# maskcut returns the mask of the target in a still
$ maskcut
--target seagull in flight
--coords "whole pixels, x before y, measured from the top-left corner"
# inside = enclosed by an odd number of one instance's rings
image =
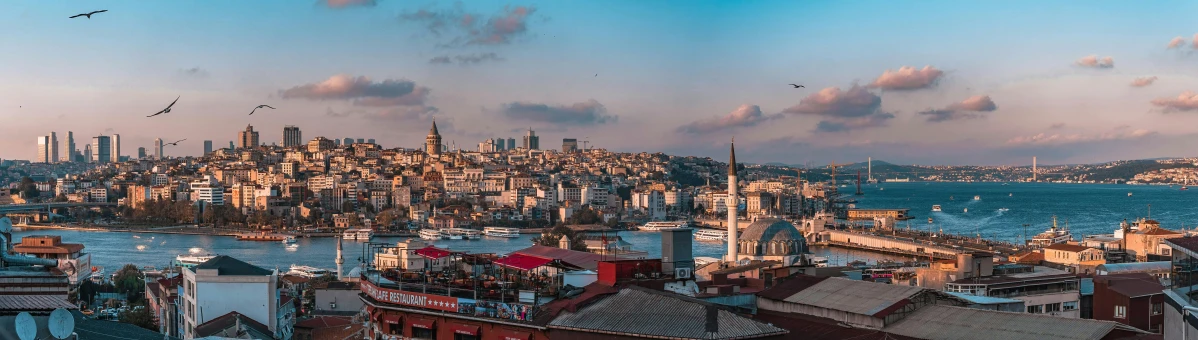
[[[177,146],[178,144],[179,143],[184,141],[187,139],[184,139],[171,143],[162,144],[165,146],[166,145]]]
[[[88,13],[79,14],[69,17],[70,18],[76,18],[82,16],[86,16],[89,20],[91,16],[91,15],[104,12],[107,12],[107,10],[97,10],[99,11],[95,11]]]
[[[171,107],[176,103],[179,98],[178,96],[175,101],[174,101],[164,109],[152,115],[146,117],[151,117],[166,113],[168,113],[171,111]]]
[[[264,107],[272,109],[276,109],[268,105],[262,104],[264,105],[259,105],[252,110],[250,114],[251,116],[258,108],[262,108]]]
[[[794,87],[792,88],[803,88],[806,86],[795,84],[788,84]]]

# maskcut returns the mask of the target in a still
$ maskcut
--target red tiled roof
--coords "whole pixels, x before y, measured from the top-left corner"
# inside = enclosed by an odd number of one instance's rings
[[[163,286],[169,289],[175,288],[182,284],[183,280],[182,275],[176,275],[176,276],[169,278],[158,279],[157,281],[159,285]]]
[[[1144,273],[1129,273],[1127,274],[1118,274],[1097,276],[1093,279],[1097,282],[1103,282],[1107,284],[1107,289],[1118,294],[1131,298],[1149,295],[1162,294],[1165,287],[1161,285],[1159,280],[1150,274]]]
[[[428,246],[428,247],[416,250],[414,253],[427,258],[436,260],[450,255],[453,253],[448,250],[437,248],[433,246]]]
[[[1092,248],[1078,245],[1073,245],[1061,243],[1056,243],[1058,244],[1053,244],[1046,247],[1044,249],[1058,250],[1063,251],[1074,252],[1078,252],[1086,250]]]
[[[594,271],[598,269],[598,262],[606,258],[603,255],[588,252],[577,251],[539,245],[535,245],[528,248],[518,250],[508,255],[520,253],[521,254],[553,259],[562,261],[562,262],[582,268]],[[606,259],[611,260],[619,259],[619,257],[608,255]]]
[[[1178,232],[1162,228],[1149,228],[1141,231],[1137,234],[1148,235],[1183,235],[1179,232]]]
[[[1190,252],[1198,252],[1198,237],[1183,237],[1179,238],[1171,238],[1164,241],[1176,248],[1181,248],[1189,251]]]
[[[518,253],[514,253],[494,261],[494,263],[505,267],[527,271],[543,266],[553,261],[552,259],[528,255]]]

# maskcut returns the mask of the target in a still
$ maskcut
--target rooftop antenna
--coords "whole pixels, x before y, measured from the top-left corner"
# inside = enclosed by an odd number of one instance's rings
[[[15,329],[20,340],[35,340],[37,333],[37,327],[35,319],[27,312],[20,312],[15,319]]]
[[[56,308],[51,314],[48,321],[48,327],[51,334],[54,338],[62,340],[74,335],[75,321],[72,315],[66,309],[60,308]]]

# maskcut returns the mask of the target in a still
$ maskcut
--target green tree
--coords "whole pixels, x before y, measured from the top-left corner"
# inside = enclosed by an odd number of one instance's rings
[[[126,299],[131,302],[139,301],[144,297],[145,287],[143,279],[144,275],[134,264],[127,264],[115,273],[113,282],[117,291],[126,295]]]
[[[571,250],[582,251],[588,251],[584,241],[584,235],[580,232],[576,232],[568,227],[559,225],[550,229],[544,230],[541,235],[533,238],[532,240],[534,244],[552,247],[558,247],[562,237],[566,237],[571,240]]]
[[[354,210],[354,202],[350,201],[347,201],[342,203],[341,208],[341,212],[346,213],[355,211]]]
[[[589,207],[583,207],[574,211],[567,221],[567,224],[577,225],[590,224],[598,224],[602,223],[602,216],[600,215],[594,210]]]
[[[40,191],[38,190],[35,182],[29,177],[23,177],[18,188],[22,197],[28,199],[36,199],[40,195]]]
[[[159,330],[157,321],[154,315],[149,309],[144,302],[138,304],[130,305],[130,308],[118,315],[118,320],[123,323],[132,324],[145,329],[155,331]]]

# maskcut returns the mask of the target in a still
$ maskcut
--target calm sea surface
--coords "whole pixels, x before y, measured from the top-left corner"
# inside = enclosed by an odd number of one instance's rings
[[[860,208],[909,208],[916,218],[898,226],[972,235],[979,231],[984,237],[1019,242],[1026,223],[1028,236],[1041,232],[1051,225],[1052,216],[1056,215],[1062,227],[1067,221],[1075,236],[1112,232],[1122,220],[1148,216],[1148,205],[1152,206],[1151,217],[1171,229],[1198,226],[1198,190],[1180,191],[1177,187],[1073,184],[925,183],[884,183],[864,186],[865,196],[856,197]],[[331,269],[335,267],[335,238],[299,239],[295,248],[290,249],[278,242],[258,242],[236,241],[233,237],[215,236],[49,230],[14,232],[15,238],[36,234],[60,235],[67,242],[84,244],[95,265],[102,266],[110,273],[126,263],[160,267],[167,265],[179,254],[206,253],[229,255],[266,268],[286,270],[292,263]],[[488,238],[470,241],[436,241],[436,245],[459,251],[504,254],[530,246],[533,234],[511,239]],[[619,236],[632,244],[633,249],[646,251],[653,257],[660,256],[660,234],[647,232],[619,232]],[[898,259],[885,256],[841,249],[815,248],[814,255],[827,257],[836,265],[854,260]],[[720,258],[726,249],[724,243],[695,241],[693,255]],[[345,240],[343,244],[347,271],[361,255],[364,243]],[[395,243],[404,238],[374,238],[374,243]],[[942,205],[943,212],[930,212],[933,204]],[[927,217],[933,217],[934,224],[927,224]],[[981,200],[972,200],[976,194]]]

